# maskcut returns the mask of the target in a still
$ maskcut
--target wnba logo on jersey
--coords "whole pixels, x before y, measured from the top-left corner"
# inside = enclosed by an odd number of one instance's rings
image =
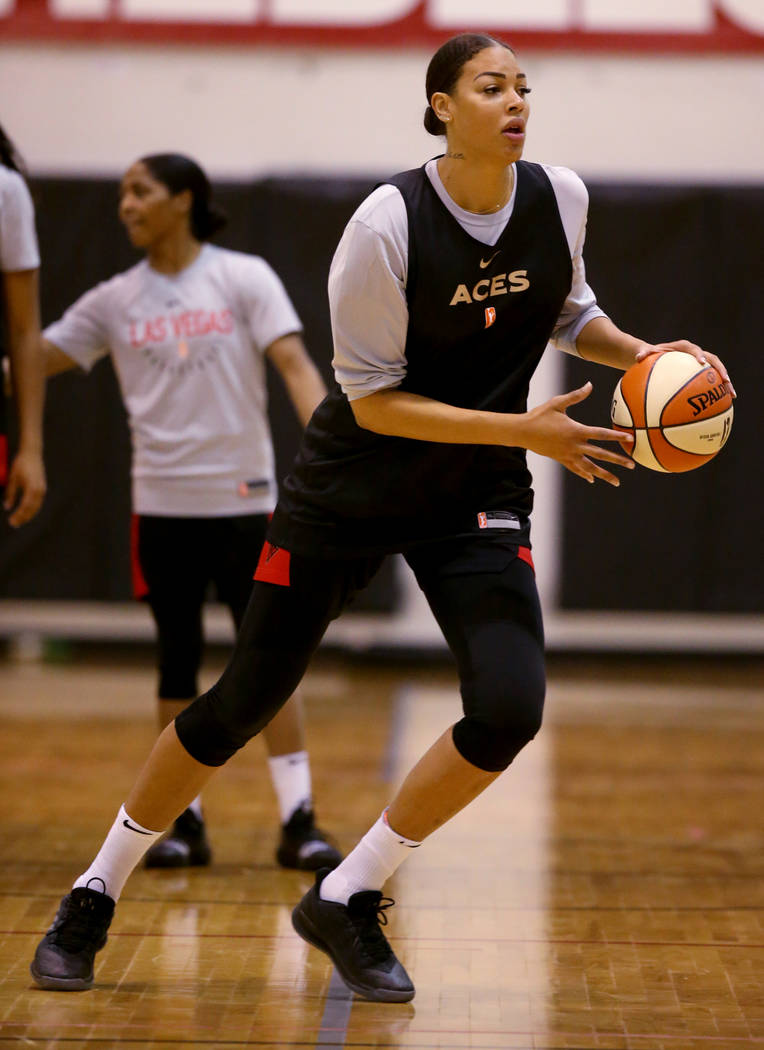
[[[493,325],[496,319],[496,309],[493,307],[486,307],[485,310],[485,327],[486,329],[492,325]]]

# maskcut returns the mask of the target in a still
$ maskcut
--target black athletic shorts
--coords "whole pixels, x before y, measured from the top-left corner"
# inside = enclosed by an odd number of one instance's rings
[[[237,630],[242,620],[252,588],[252,580],[270,516],[263,514],[216,518],[136,516],[133,521],[133,583],[135,596],[147,600],[157,627],[159,682],[159,697],[167,699],[189,699],[197,694],[197,676],[203,652],[202,609],[206,599],[217,599],[229,607]]]
[[[240,619],[249,596],[253,576],[268,527],[269,514],[223,517],[180,517],[137,515],[133,518],[132,550],[134,596],[140,599],[200,603],[209,595],[236,610],[236,618]]]

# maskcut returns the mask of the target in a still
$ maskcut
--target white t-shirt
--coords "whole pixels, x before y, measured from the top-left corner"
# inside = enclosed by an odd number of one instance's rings
[[[133,508],[139,514],[212,517],[270,512],[276,501],[273,454],[268,418],[264,352],[276,339],[301,330],[301,323],[279,278],[263,259],[205,244],[194,262],[175,276],[154,271],[145,260],[84,294],[58,321],[46,329],[44,336],[85,369],[110,352],[129,418],[133,448]]]
[[[0,164],[0,272],[14,272],[38,269],[40,262],[35,227],[33,203],[27,185],[19,173]]]
[[[406,374],[405,348],[408,322],[406,291],[408,256],[408,223],[405,202],[397,187],[386,185],[378,187],[358,208],[347,226],[333,259],[328,282],[334,346],[333,363],[337,380],[350,401],[379,390],[400,385]],[[589,194],[580,178],[568,168],[543,166],[554,190],[573,265],[571,288],[551,340],[560,349],[576,355],[575,339],[583,327],[596,316],[604,316],[585,277],[583,254]],[[472,237],[490,246],[496,243],[510,219],[515,203],[517,178],[508,205],[494,214],[477,214],[462,209],[451,199],[437,171],[437,158],[426,163],[425,170],[437,194],[454,217]]]

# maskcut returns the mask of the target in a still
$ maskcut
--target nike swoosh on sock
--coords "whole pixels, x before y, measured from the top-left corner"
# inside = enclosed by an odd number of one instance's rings
[[[154,832],[143,830],[134,826],[125,818],[123,821],[123,826],[127,827],[128,829],[140,834],[147,835],[152,835]]]

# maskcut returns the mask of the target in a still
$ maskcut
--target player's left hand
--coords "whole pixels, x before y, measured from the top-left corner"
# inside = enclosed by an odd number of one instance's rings
[[[646,344],[636,353],[635,362],[639,363],[650,354],[677,351],[687,353],[693,356],[703,365],[709,365],[718,371],[733,398],[737,395],[726,368],[717,356],[686,340],[678,340],[656,344]]]
[[[20,450],[12,462],[7,481],[4,503],[4,508],[9,514],[8,521],[11,526],[16,528],[26,523],[36,515],[42,504],[46,490],[46,480],[43,462],[40,454]]]

